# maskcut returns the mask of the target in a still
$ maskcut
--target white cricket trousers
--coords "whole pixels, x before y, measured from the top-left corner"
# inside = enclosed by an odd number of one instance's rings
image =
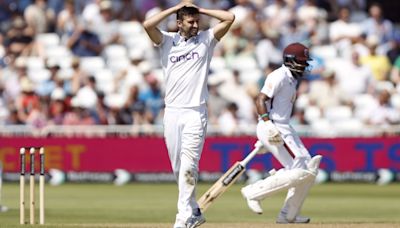
[[[302,142],[300,138],[294,129],[288,124],[274,123],[277,128],[281,134],[284,141],[284,146],[273,146],[268,143],[267,136],[267,131],[265,127],[265,123],[262,121],[260,121],[257,126],[257,137],[263,144],[284,167],[284,168],[288,170],[296,168],[301,168],[306,169],[308,161],[310,161],[311,157],[308,151]],[[297,216],[301,209],[303,203],[306,197],[311,186],[310,184],[303,184],[299,186],[294,188],[290,188],[288,191],[285,202],[281,210],[281,213],[288,214],[292,216]]]
[[[198,167],[205,139],[208,118],[206,104],[199,107],[184,108],[166,107],[164,115],[164,136],[172,168],[178,184],[179,193],[177,206],[178,208],[178,212],[176,218],[176,222],[183,223],[192,215],[192,211],[199,209],[196,199],[196,185],[198,178]]]

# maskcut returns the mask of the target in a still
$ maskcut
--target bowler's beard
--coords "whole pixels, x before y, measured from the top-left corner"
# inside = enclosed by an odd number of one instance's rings
[[[184,38],[189,39],[197,35],[198,33],[198,29],[197,29],[191,28],[193,29],[190,29],[186,31],[185,31],[181,29],[180,32],[181,36],[186,37]]]

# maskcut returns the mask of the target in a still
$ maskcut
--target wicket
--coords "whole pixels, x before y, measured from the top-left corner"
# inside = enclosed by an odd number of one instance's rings
[[[45,161],[44,156],[45,156],[43,147],[36,148],[34,147],[29,147],[30,159],[30,190],[30,194],[29,192],[30,198],[29,204],[30,214],[30,223],[31,225],[35,224],[35,152],[39,149],[39,160],[40,170],[39,175],[40,173],[39,180],[39,224],[43,225],[45,220],[44,211],[44,192],[45,174],[45,170],[44,166]],[[20,178],[20,224],[25,224],[25,178],[26,164],[26,160],[25,151],[29,148],[22,147],[24,148],[20,148],[20,169],[21,173]]]

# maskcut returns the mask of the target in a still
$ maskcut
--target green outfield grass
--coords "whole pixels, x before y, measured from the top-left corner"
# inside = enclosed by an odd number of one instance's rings
[[[67,184],[59,186],[46,186],[46,223],[46,227],[172,227],[176,211],[177,190],[174,184],[135,184],[120,186],[97,184]],[[400,184],[381,186],[370,184],[324,184],[315,186],[311,191],[309,197],[304,205],[303,214],[312,217],[313,225],[301,226],[302,227],[317,227],[321,226],[332,227],[400,227]],[[240,188],[243,184],[235,184],[227,192],[212,205],[206,213],[207,222],[203,227],[275,227],[274,221],[284,199],[284,194],[280,194],[263,201],[264,215],[251,214],[240,194]],[[0,214],[0,227],[19,227],[19,188],[18,184],[5,183],[3,187],[2,203],[10,208],[8,212]],[[212,185],[206,184],[199,184],[199,195],[207,190]],[[28,203],[28,193],[25,199]],[[28,226],[32,227],[44,227],[42,226]],[[30,214],[26,210],[26,215]]]

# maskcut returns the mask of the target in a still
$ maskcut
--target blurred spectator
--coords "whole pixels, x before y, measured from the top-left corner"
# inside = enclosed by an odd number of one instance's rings
[[[222,54],[226,59],[229,65],[238,55],[244,54],[242,55],[248,55],[252,56],[254,52],[255,47],[253,42],[249,40],[242,36],[242,25],[235,23],[231,26],[230,32],[221,40],[220,46]]]
[[[311,104],[315,104],[323,110],[328,109],[326,108],[340,105],[341,101],[341,91],[338,86],[336,78],[335,72],[331,70],[326,70],[322,75],[322,80],[316,80],[311,83],[310,86],[309,96]]]
[[[79,89],[76,95],[76,98],[80,100],[79,101],[80,107],[83,107],[88,109],[93,110],[96,108],[97,102],[97,95],[98,93],[96,87],[96,80],[94,76],[88,76],[90,77],[86,78],[84,86]]]
[[[147,105],[149,102],[151,106],[150,100],[144,100],[140,99],[140,95],[141,93],[138,86],[132,86],[130,95],[128,98],[127,105],[129,108],[129,113],[131,113],[132,117],[133,120],[131,124],[140,125],[153,123],[155,118],[154,114],[151,109],[154,107],[150,107],[150,110],[147,109]]]
[[[396,109],[391,106],[390,101],[391,95],[387,90],[383,90],[378,93],[378,97],[377,98],[378,102],[376,107],[371,107],[365,120],[366,123],[370,125],[380,126],[383,127],[387,127],[388,125],[395,124],[399,123],[400,119],[400,113]]]
[[[17,107],[19,119],[23,121],[26,124],[39,128],[46,126],[46,117],[44,113],[42,113],[42,109],[39,96],[34,92],[34,86],[32,82],[26,77],[21,79],[21,88],[22,92],[19,97],[16,98],[15,102],[15,106]]]
[[[309,28],[308,26],[307,30],[310,36],[309,39],[310,44],[314,46],[323,45],[325,45],[329,43],[329,24],[327,20],[327,16],[325,12],[321,13],[318,17],[313,19],[314,20],[310,22]]]
[[[0,27],[0,31],[2,32],[7,30],[10,26],[11,20],[14,14],[15,16],[16,12],[16,9],[17,11],[16,5],[14,0],[3,0],[1,1],[0,2],[0,20],[1,22]]]
[[[376,37],[372,36],[371,36],[367,38],[367,45],[369,49],[370,53],[370,54],[361,58],[361,63],[369,67],[371,67],[370,68],[375,79],[375,80],[379,81],[388,80],[391,67],[390,61],[388,57],[387,56],[382,54],[378,54],[376,50],[378,46],[378,41]]]
[[[13,19],[11,28],[7,31],[4,42],[6,49],[6,53],[9,55],[14,55],[14,57],[21,55],[25,55],[23,56],[29,55],[32,49],[32,44],[34,39],[34,35],[32,30],[29,28],[27,28],[26,23],[22,17],[17,17]]]
[[[233,78],[221,85],[221,89],[220,91],[221,95],[231,102],[235,102],[238,107],[238,114],[244,123],[251,124],[255,122],[254,117],[254,103],[252,97],[248,93],[245,86],[241,81],[240,76],[240,72],[234,69],[233,74]]]
[[[65,113],[66,115],[67,109],[67,105],[65,99],[66,99],[66,95],[63,89],[58,87],[51,94],[51,98],[49,108],[49,117],[48,124],[51,125],[59,125],[63,124]]]
[[[2,33],[0,33],[0,68],[4,68],[6,64],[5,62],[6,50],[4,44],[4,37]]]
[[[400,85],[400,54],[396,59],[396,61],[395,61],[393,66],[391,70],[390,80],[395,84],[398,85]]]
[[[370,5],[369,10],[369,17],[362,23],[363,31],[367,36],[368,37],[372,36],[378,38],[378,46],[386,44],[392,40],[393,38],[393,26],[392,22],[385,18],[384,19],[383,10],[380,4],[376,2],[375,2]]]
[[[47,62],[46,66],[50,73],[50,77],[46,80],[42,82],[39,83],[36,90],[39,96],[44,97],[47,99],[45,100],[49,100],[50,96],[52,92],[56,87],[59,82],[60,84],[60,80],[57,77],[57,75],[60,69],[60,66],[52,60],[50,58]]]
[[[342,95],[345,99],[349,101],[354,99],[354,97],[365,93],[373,94],[374,88],[375,80],[369,67],[361,64],[360,59],[359,53],[353,50],[351,61],[342,61],[339,67],[335,69],[337,81],[340,89],[343,93]]]
[[[321,8],[318,8],[316,4],[317,0],[304,0],[304,3],[298,7],[297,11],[297,18],[299,21],[301,25],[305,26],[305,28],[310,29],[313,25],[315,21],[319,18],[321,14],[326,14],[325,10]]]
[[[309,70],[308,74],[304,76],[304,79],[308,81],[316,80],[321,78],[321,74],[326,70],[325,68],[326,62],[325,64],[325,59],[320,57],[320,56],[314,54],[310,54],[312,60],[309,61],[310,67],[309,65]]]
[[[350,21],[351,11],[346,7],[341,7],[339,11],[338,19],[330,24],[329,32],[329,36],[331,44],[335,46],[338,50],[340,56],[343,56],[346,51],[350,49],[352,43],[356,41],[360,36],[362,32],[360,24],[353,23]]]
[[[245,22],[246,18],[248,18],[251,13],[255,8],[253,6],[252,2],[249,0],[234,0],[235,4],[232,8],[229,9],[229,11],[233,13],[235,16],[235,21],[233,25],[231,26],[235,27],[239,25],[240,26]]]
[[[310,124],[306,118],[305,117],[305,110],[302,108],[295,108],[293,111],[293,116],[292,114],[291,120],[290,122],[292,126],[301,125],[308,125]]]
[[[288,26],[285,27],[288,29],[283,29],[280,41],[280,47],[282,48],[287,46],[292,43],[298,42],[302,42],[307,41],[310,35],[305,27],[302,27],[297,20],[292,20],[288,22]]]
[[[18,110],[13,106],[9,106],[9,114],[6,120],[5,121],[5,125],[22,125],[26,123],[20,119],[18,114]]]
[[[200,0],[202,1],[198,1],[197,5],[202,8],[213,9],[217,9],[228,10],[231,5],[230,1],[226,0]]]
[[[0,125],[2,125],[6,123],[6,120],[10,114],[10,110],[8,110],[8,106],[3,96],[4,90],[4,89],[0,83]]]
[[[119,41],[119,36],[118,29],[119,23],[116,19],[115,21],[112,9],[112,5],[111,1],[106,0],[102,0],[99,5],[100,9],[100,21],[96,24],[92,24],[91,27],[93,32],[96,33],[99,38],[101,43],[103,46],[112,44],[120,42]]]
[[[68,0],[64,1],[66,0],[47,0],[47,5],[50,10],[51,10],[54,15],[58,15],[64,8],[65,10],[65,4]],[[76,0],[72,0],[74,1]]]
[[[224,109],[221,114],[218,118],[218,124],[221,134],[225,135],[226,136],[231,136],[239,133],[239,128],[240,122],[238,114],[238,106],[233,102],[227,105]]]
[[[389,49],[386,54],[387,55],[389,59],[391,64],[394,64],[396,60],[397,57],[400,56],[400,30],[398,30],[395,35],[393,39],[389,44]]]
[[[144,17],[147,19],[154,15],[155,15],[161,12],[166,9],[167,9],[167,0],[157,0],[156,2],[156,6],[155,6],[147,11]],[[170,15],[167,19],[163,20],[159,25],[159,29],[165,31],[171,31],[176,30],[176,15]]]
[[[122,93],[123,94],[127,93],[132,85],[145,85],[143,75],[139,68],[140,63],[144,63],[149,64],[146,62],[144,62],[145,56],[145,50],[141,49],[142,48],[138,48],[136,49],[131,49],[129,56],[130,63],[129,66],[124,69],[116,75],[114,84],[116,85],[117,91]]]
[[[60,35],[62,42],[60,43],[65,44],[67,40],[69,35],[73,33],[74,31],[78,26],[78,20],[79,20],[75,10],[74,0],[66,0],[64,9],[58,14],[57,19],[56,32]]]
[[[288,22],[295,19],[294,16],[295,16],[293,12],[295,10],[289,6],[286,1],[282,0],[276,0],[266,6],[262,11],[263,15],[267,18],[265,18],[264,31],[268,33],[270,32],[277,33],[282,33],[283,35],[283,30],[285,29],[288,24]]]
[[[88,28],[87,25],[79,25],[74,31],[67,41],[67,42],[66,46],[71,50],[73,54],[80,57],[97,56],[102,52],[103,48],[99,39],[99,37]]]
[[[93,28],[95,28],[101,24],[102,19],[100,13],[100,2],[103,0],[88,0],[84,6],[84,7],[81,14],[83,20],[86,25],[87,23],[87,28],[93,31]]]
[[[81,113],[83,109],[79,107],[79,105],[76,99],[72,99],[74,100],[71,100],[71,110],[67,110],[65,114],[62,119],[62,125],[80,125],[81,117]]]
[[[117,17],[118,20],[123,21],[142,21],[141,14],[140,16],[140,11],[136,8],[134,0],[121,0],[120,6],[119,7],[116,13]]]
[[[219,90],[219,82],[210,82],[210,79],[208,85],[209,97],[208,102],[207,104],[210,124],[217,124],[218,122],[218,118],[221,114],[223,110],[221,107],[226,107],[228,103],[228,101],[222,97],[219,93],[218,88]]]
[[[130,92],[126,101],[116,114],[116,124],[128,125],[132,125],[136,120],[139,124],[142,119],[141,118],[141,114],[145,113],[145,106],[144,102],[140,101],[138,97],[139,91],[139,87],[135,85],[134,85],[130,87]],[[136,117],[135,121],[134,117]]]
[[[7,103],[14,102],[14,99],[19,96],[19,95],[21,91],[21,85],[22,87],[21,81],[22,79],[27,77],[27,73],[26,58],[24,57],[18,57],[14,62],[14,59],[6,69],[3,69],[2,76],[2,82],[4,85],[4,97]]]
[[[81,69],[80,64],[80,59],[77,57],[76,57],[72,59],[71,67],[72,69],[71,85],[71,89],[70,94],[75,95],[78,91],[84,84],[87,79],[87,76],[85,72]]]
[[[258,65],[260,69],[264,69],[271,65],[280,65],[282,62],[282,55],[281,51],[279,47],[279,34],[274,34],[274,36],[273,37],[271,33],[269,37],[265,37],[259,41],[256,45],[255,50],[255,55]]]
[[[49,28],[55,24],[55,20],[56,20],[55,14],[52,10],[47,7],[47,0],[34,0],[34,3],[30,5],[25,9],[24,13],[24,17],[28,25],[28,27],[32,29],[35,35],[36,34],[45,33],[49,31]]]
[[[62,125],[95,125],[96,123],[95,119],[92,115],[90,110],[84,107],[84,105],[80,104],[80,100],[74,99],[70,102],[72,102],[72,110],[67,112],[66,113],[63,120]]]
[[[150,122],[153,123],[159,118],[159,115],[161,111],[164,107],[164,103],[163,96],[161,89],[160,84],[156,77],[150,72],[144,72],[144,78],[147,85],[147,87],[142,90],[139,94],[140,101],[144,101],[144,102],[146,106],[149,110],[151,115]]]
[[[108,125],[109,123],[109,116],[110,110],[105,101],[105,94],[102,92],[98,92],[97,95],[98,98],[97,101],[96,109],[94,115],[95,115],[96,123],[102,125]]]
[[[64,8],[64,0],[45,0],[47,4],[46,9],[46,14],[49,21],[48,28],[47,32],[52,33],[56,32],[57,20],[57,18],[59,14]]]
[[[247,14],[247,15],[241,23],[241,32],[242,36],[248,40],[254,47],[254,42],[255,42],[259,39],[260,39],[261,34],[260,30],[261,26],[260,25],[261,23],[259,19],[259,14],[258,9],[254,7],[255,6],[251,4],[247,7],[253,7]]]
[[[15,6],[16,4],[18,14],[23,14],[27,7],[32,4],[34,0],[19,0],[17,5],[16,3]]]

